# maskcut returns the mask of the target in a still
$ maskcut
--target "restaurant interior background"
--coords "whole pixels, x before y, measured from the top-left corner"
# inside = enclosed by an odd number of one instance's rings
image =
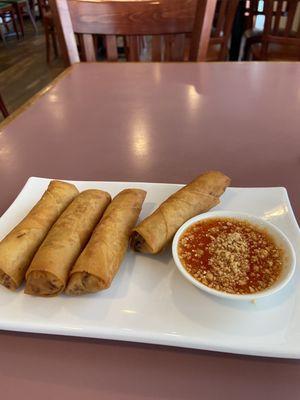
[[[0,6],[0,93],[2,100],[2,112],[0,120],[17,109],[36,93],[42,89],[64,70],[68,62],[63,57],[57,25],[60,21],[54,15],[51,4],[46,0],[1,0]],[[269,44],[268,53],[261,57],[260,52],[264,33],[266,16],[266,8],[263,0],[218,0],[211,32],[211,38],[206,61],[276,60],[300,60],[299,40],[300,3],[294,2],[296,9],[289,1],[273,1],[273,24],[279,24],[278,36],[284,36],[288,18],[293,14],[292,28],[286,42]],[[106,42],[99,34],[94,40],[98,61],[106,61]],[[125,61],[128,54],[128,43],[124,37],[118,36],[118,55],[119,61]],[[152,42],[145,36],[139,44],[140,60],[147,61],[147,53]],[[226,47],[225,52],[222,42],[217,40],[221,37]],[[77,45],[81,46],[79,37]],[[81,58],[84,59],[84,55],[81,51]]]

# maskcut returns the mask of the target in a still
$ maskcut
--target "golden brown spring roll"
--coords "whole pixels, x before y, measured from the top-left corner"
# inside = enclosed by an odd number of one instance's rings
[[[32,259],[45,237],[51,227],[63,211],[79,193],[76,187],[71,184],[59,181],[51,181],[46,191],[38,202],[27,215],[0,243],[0,283],[9,289],[15,290],[21,285],[27,269]]]
[[[53,296],[58,294],[63,291],[67,282],[69,271],[87,242],[94,229],[111,199],[109,194],[100,190],[86,190],[77,196],[59,218],[53,226],[33,259],[31,264],[26,274],[26,282],[25,293],[40,296]]]
[[[230,179],[219,171],[210,171],[201,175],[184,187],[172,195],[165,201],[149,216],[140,223],[133,231],[131,238],[131,246],[134,250],[139,252],[155,254],[161,251],[167,245],[181,225],[189,219],[199,214],[207,211],[219,203],[219,198],[230,183]]]
[[[119,193],[108,207],[104,214],[102,219],[94,231],[90,240],[72,269],[66,291],[67,294],[76,295],[95,292],[109,287],[119,268],[128,247],[129,236],[139,216],[146,193],[145,191],[137,189],[126,189]]]

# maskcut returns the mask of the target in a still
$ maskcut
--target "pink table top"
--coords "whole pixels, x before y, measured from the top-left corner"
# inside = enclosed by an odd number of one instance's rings
[[[80,180],[116,180],[184,183],[202,171],[209,169],[219,169],[231,176],[233,186],[285,186],[288,190],[295,213],[300,218],[299,184],[300,138],[300,63],[269,63],[139,64],[81,64],[73,67],[23,112],[0,128],[0,215],[9,206],[29,176],[36,176]],[[288,393],[288,399],[297,398],[300,392],[300,362],[293,360],[281,360],[227,355],[200,351],[105,341],[1,332],[0,337],[0,384],[6,400],[24,396],[33,400],[42,398],[87,399],[197,399],[201,397],[207,399],[251,399],[267,392],[273,400],[280,399]]]

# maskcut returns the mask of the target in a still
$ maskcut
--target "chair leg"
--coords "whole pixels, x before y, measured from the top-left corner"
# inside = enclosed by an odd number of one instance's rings
[[[7,34],[9,34],[10,30],[9,25],[7,21],[7,17],[11,18],[10,13],[11,12],[6,12],[6,14],[4,14],[3,19],[3,24]]]
[[[51,33],[52,43],[55,56],[56,57],[58,57],[58,50],[56,36],[56,31],[55,33],[54,28],[52,28]]]
[[[35,21],[36,19],[36,10],[34,2],[34,0],[30,0],[28,1],[31,13],[34,19]]]
[[[35,18],[34,18],[30,8],[29,2],[30,1],[26,0],[26,10],[28,14],[32,24],[36,33],[38,33],[38,29],[36,23]]]
[[[20,5],[21,4],[15,3],[14,6],[15,13],[17,18],[21,33],[22,37],[24,37],[24,22],[23,18],[22,9]]]
[[[4,26],[3,19],[4,18],[0,17],[1,18],[0,25],[0,36],[2,40],[5,47],[7,46],[5,35],[5,30]]]
[[[46,49],[46,59],[48,64],[50,64],[50,60],[51,54],[50,55],[51,50],[50,45],[50,35],[49,28],[46,24],[45,26],[45,33]]]
[[[42,8],[39,0],[37,5],[38,7],[38,14],[41,19],[43,14],[42,12]]]
[[[15,12],[10,12],[10,16],[13,26],[14,30],[16,33],[17,39],[19,39],[19,35],[18,28],[16,22],[16,16]]]
[[[9,113],[5,105],[1,96],[0,94],[0,109],[2,113],[5,118],[9,116]]]

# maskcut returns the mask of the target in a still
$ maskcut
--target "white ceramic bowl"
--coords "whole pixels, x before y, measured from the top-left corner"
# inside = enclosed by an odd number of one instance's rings
[[[230,299],[251,301],[274,294],[280,290],[289,282],[293,275],[295,270],[296,260],[295,252],[289,240],[285,234],[274,225],[262,219],[249,214],[229,211],[214,211],[199,215],[189,220],[180,227],[173,240],[172,249],[173,257],[176,265],[184,277],[193,284],[206,292],[219,297]],[[179,258],[178,253],[178,242],[184,231],[196,222],[212,218],[220,218],[218,217],[230,218],[247,221],[261,228],[265,228],[278,246],[284,250],[284,264],[283,269],[279,277],[273,285],[262,291],[252,294],[238,295],[240,294],[231,294],[213,289],[201,283],[186,271]]]

